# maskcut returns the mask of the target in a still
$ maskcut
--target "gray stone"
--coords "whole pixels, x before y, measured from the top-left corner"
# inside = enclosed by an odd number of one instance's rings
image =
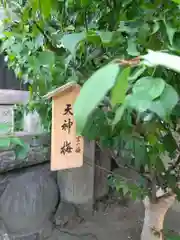
[[[39,164],[40,163],[48,162],[50,159],[50,135],[46,133],[40,134],[33,134],[21,132],[17,132],[19,133],[15,133],[15,137],[19,137],[22,141],[23,142],[29,146],[29,150],[25,159],[17,159],[13,148],[5,149],[1,149],[0,152],[0,173],[2,173],[15,169],[20,169],[24,167],[35,165]]]
[[[60,230],[55,229],[53,232],[52,236],[46,240],[97,240],[97,239],[94,234],[89,233],[85,234],[79,234],[68,232],[64,232]]]
[[[46,168],[40,167],[36,169],[34,168],[29,172],[25,172],[22,174],[14,173],[14,175],[9,178],[7,186],[2,194],[0,198],[0,214],[3,221],[8,231],[8,233],[19,236],[23,235],[27,235],[41,231],[42,231],[44,226],[47,226],[46,221],[47,223],[54,212],[58,202],[58,189],[54,179],[50,176],[50,172],[47,171]]]
[[[85,140],[84,149],[84,153],[83,166],[79,168],[71,169],[60,171],[57,173],[58,184],[60,188],[62,200],[78,205],[79,212],[84,218],[88,218],[92,215],[92,211],[95,200],[96,200],[108,194],[108,189],[109,191],[107,180],[107,176],[109,172],[111,164],[111,160],[107,151],[105,150],[101,151],[99,148],[99,151],[94,151],[98,149],[93,141],[89,142],[90,141]]]
[[[4,89],[0,89],[0,104],[26,104],[28,102],[30,95],[31,94],[27,91],[16,90],[12,90],[8,89],[9,90]]]
[[[0,240],[11,240],[9,234],[8,236],[7,230],[2,220],[0,220]]]
[[[45,162],[48,162],[50,158],[50,147],[38,146],[36,147],[30,147],[26,159],[17,159],[14,151],[12,150],[0,152],[0,173],[3,173],[14,169],[18,169],[29,166]]]
[[[71,169],[60,171],[59,170],[57,175],[58,183],[61,192],[61,196],[62,200],[66,202],[66,201],[74,204],[83,204],[87,203],[91,206],[93,205],[94,199],[94,170],[95,146],[94,142],[85,141],[84,158],[84,162],[82,167]]]
[[[74,218],[76,215],[76,210],[74,205],[66,202],[61,202],[58,207],[56,213],[54,217],[55,221],[55,224],[58,226],[63,227],[67,224],[69,220]]]
[[[34,233],[36,234],[32,234],[27,236],[15,237],[11,237],[11,240],[41,240],[40,234],[38,233]]]
[[[71,228],[80,223],[83,221],[83,218],[79,216],[78,208],[73,205],[73,204],[65,202],[61,202],[58,207],[56,213],[54,217],[55,223],[55,225],[61,228]]]

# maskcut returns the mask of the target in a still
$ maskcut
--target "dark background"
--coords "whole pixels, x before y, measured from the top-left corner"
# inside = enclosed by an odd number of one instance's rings
[[[24,85],[20,80],[16,79],[15,75],[13,71],[9,69],[8,68],[4,60],[4,56],[2,55],[0,55],[0,89],[5,89],[22,90],[27,90],[27,85]]]

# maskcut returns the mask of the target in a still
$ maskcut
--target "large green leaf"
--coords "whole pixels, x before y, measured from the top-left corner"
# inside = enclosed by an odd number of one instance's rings
[[[142,112],[146,111],[150,107],[152,103],[152,99],[150,95],[149,94],[145,92],[140,92],[142,93],[137,92],[127,96],[125,102],[126,106],[132,108],[132,109],[136,109],[138,112]]]
[[[78,33],[66,34],[62,37],[61,42],[66,49],[70,51],[69,52],[73,55],[75,54],[77,47],[80,42],[85,39],[86,35],[85,32],[82,32]]]
[[[123,105],[122,105],[119,107],[118,108],[115,113],[115,116],[112,123],[113,126],[117,124],[121,119],[123,115],[125,110],[125,106]]]
[[[148,95],[152,97],[152,100],[160,96],[162,93],[165,87],[165,82],[162,78],[144,77],[142,78],[140,78],[134,85],[133,89],[133,93],[142,94],[140,93],[145,93],[150,94]]]
[[[175,33],[176,33],[177,29],[173,28],[170,24],[165,21],[164,21],[166,28],[167,35],[169,40],[170,44],[173,45],[173,41]]]
[[[180,0],[171,0],[174,2],[180,4]]]
[[[125,98],[128,87],[128,79],[130,72],[130,68],[128,68],[130,67],[126,68],[122,71],[120,73],[118,77],[117,76],[117,80],[111,92],[111,101],[112,105],[117,105],[115,104],[123,103]]]
[[[24,145],[24,143],[20,138],[14,137],[11,138],[11,143],[16,146],[17,145],[18,147],[18,145],[23,147]]]
[[[143,140],[144,139],[135,138],[137,137],[133,137],[128,141],[126,142],[125,149],[129,151],[133,154],[134,159],[134,163],[137,168],[139,168],[142,163],[144,165],[147,161],[147,154],[145,144]]]
[[[100,36],[102,42],[105,43],[110,43],[112,40],[113,36],[113,32],[107,31],[100,31],[102,32],[98,32]]]
[[[55,56],[53,52],[49,51],[42,51],[44,52],[40,52],[38,56],[38,60],[40,65],[45,66],[49,66],[53,65],[55,60]]]
[[[50,0],[46,0],[46,4],[45,5],[43,1],[41,1],[41,10],[44,17],[44,18],[48,18],[51,12],[52,2],[54,1]]]
[[[177,103],[179,99],[179,97],[177,93],[171,85],[167,84],[162,94],[159,99],[156,100],[152,102],[151,107],[150,105],[149,109],[154,112],[159,116],[164,119],[170,114]]]
[[[167,151],[171,154],[173,154],[178,148],[176,141],[171,133],[169,133],[165,135],[162,140],[163,142],[163,144],[166,150]]]
[[[120,69],[118,64],[114,63],[112,63],[105,66],[97,71],[87,80],[83,86],[77,99],[74,105],[74,114],[77,126],[77,130],[78,134],[81,134],[83,130],[88,118],[91,113],[105,96],[109,90],[113,87]]]
[[[17,145],[14,149],[16,156],[17,159],[20,160],[26,159],[29,151],[29,145],[24,143],[23,146]]]

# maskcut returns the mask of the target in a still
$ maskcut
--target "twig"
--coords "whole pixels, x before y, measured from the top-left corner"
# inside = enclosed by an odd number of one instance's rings
[[[141,60],[140,56],[137,57],[129,60],[123,60],[117,59],[113,61],[117,63],[118,63],[122,66],[135,66],[139,64]]]
[[[172,170],[176,169],[176,168],[180,163],[180,153],[177,159],[174,164],[169,167],[168,170],[168,171],[172,171]]]
[[[147,177],[149,176],[145,175],[132,167],[128,165],[127,164],[126,168],[127,168],[133,171],[139,175],[143,177],[149,182],[151,179]],[[112,150],[108,149],[107,148],[110,157],[114,159],[116,162],[117,156],[116,154],[115,156],[115,154]],[[120,167],[125,168],[125,166],[122,165],[118,163],[119,168]],[[102,150],[102,149],[98,142],[96,142],[96,143],[101,150]],[[122,159],[124,158],[122,156],[118,156]]]
[[[157,199],[156,193],[157,191],[156,187],[157,183],[156,178],[156,174],[155,169],[152,169],[151,172],[151,199],[152,203],[156,203]]]
[[[58,53],[56,52],[60,49],[56,47],[52,44],[52,43],[49,37],[37,23],[35,20],[34,23],[35,24],[37,28],[44,37],[49,45],[50,45],[50,50],[56,53]]]

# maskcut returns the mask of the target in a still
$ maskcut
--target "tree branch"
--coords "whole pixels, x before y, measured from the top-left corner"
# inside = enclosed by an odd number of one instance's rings
[[[37,23],[35,20],[34,23],[35,24],[37,28],[44,37],[49,45],[50,46],[50,50],[56,53],[58,52],[59,48],[58,48],[54,46],[53,45],[49,38],[49,37]]]
[[[180,153],[177,159],[174,164],[171,165],[168,169],[169,172],[176,169],[180,163]]]
[[[157,198],[156,193],[157,191],[156,184],[157,186],[156,175],[155,169],[152,168],[151,171],[151,201],[152,203],[156,203],[157,202]]]

